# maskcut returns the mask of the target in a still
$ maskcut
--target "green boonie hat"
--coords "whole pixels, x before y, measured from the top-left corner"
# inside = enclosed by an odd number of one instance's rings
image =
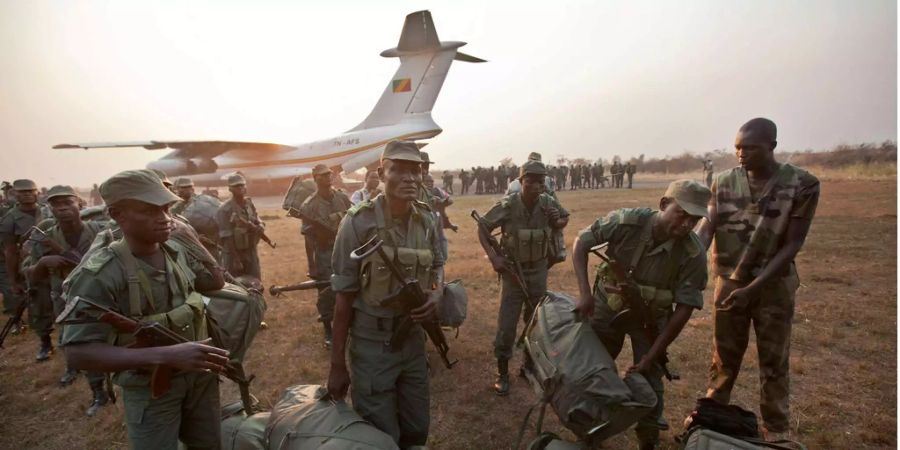
[[[37,190],[37,186],[35,182],[29,179],[18,179],[13,182],[13,188],[18,191],[31,190]]]
[[[524,163],[521,167],[519,173],[521,177],[527,174],[547,175],[547,171],[545,165],[539,161],[529,160]]]
[[[386,146],[384,151],[383,151],[381,159],[399,160],[403,160],[421,163],[423,162],[418,146],[413,141],[391,141]]]
[[[165,186],[173,186],[172,182],[168,179],[167,175],[164,171],[157,169],[150,169],[162,182]]]
[[[238,174],[232,174],[234,175],[230,175],[227,179],[227,182],[229,187],[241,185],[246,185],[246,181],[244,177],[242,175]]]
[[[423,163],[426,164],[433,164],[434,162],[430,160],[429,154],[426,152],[420,151],[420,159],[421,157]]]
[[[191,179],[182,177],[183,178],[180,178],[176,179],[174,186],[177,188],[186,187],[193,187],[194,185],[193,181]]]
[[[106,205],[112,205],[123,200],[131,199],[158,206],[170,204],[181,199],[169,190],[154,171],[148,170],[129,170],[118,173],[102,183],[99,188],[100,194]]]
[[[527,160],[532,161],[536,161],[541,162],[542,160],[542,156],[540,153],[536,152],[531,152],[528,156]]]
[[[79,196],[76,192],[71,186],[63,185],[57,185],[50,188],[47,195],[47,201],[55,197],[74,196]]]
[[[708,217],[708,204],[712,195],[711,191],[705,186],[693,180],[685,179],[675,181],[670,184],[665,192],[664,197],[673,198],[678,205],[686,212],[692,216],[703,217]]]
[[[324,164],[319,164],[315,166],[314,167],[312,171],[313,176],[322,175],[326,174],[331,173],[331,170]]]

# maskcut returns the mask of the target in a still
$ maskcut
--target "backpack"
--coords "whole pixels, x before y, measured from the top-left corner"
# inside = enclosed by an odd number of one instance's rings
[[[461,279],[457,279],[444,284],[442,297],[437,309],[438,320],[441,326],[455,328],[459,328],[465,320],[467,315],[467,304],[468,300],[466,291]]]
[[[270,416],[269,412],[262,412],[247,416],[241,401],[237,401],[222,407],[220,432],[221,434],[221,450],[267,450],[267,443],[265,437],[265,430]]]
[[[316,191],[316,186],[313,180],[310,179],[302,180],[295,178],[292,182],[283,200],[282,208],[287,211],[295,210],[299,210],[305,200]]]
[[[626,430],[654,408],[657,400],[655,393],[645,378],[637,373],[629,374],[623,379],[619,377],[615,362],[587,322],[577,320],[575,309],[575,300],[566,294],[547,292],[536,309],[525,332],[524,348],[532,364],[526,364],[526,376],[543,396],[542,402],[549,403],[563,424],[582,440],[594,445]]]
[[[203,292],[204,300],[208,320],[218,328],[221,336],[216,345],[229,351],[231,362],[241,363],[258,331],[267,307],[264,297],[259,290],[246,288],[238,284],[226,283],[222,290]]]
[[[770,448],[783,450],[806,449],[804,445],[797,442],[786,440],[767,442],[761,439],[758,430],[758,423],[756,415],[752,412],[735,405],[723,405],[710,398],[701,398],[696,401],[695,408],[685,421],[686,431],[680,436],[676,440],[684,443],[683,449],[688,450],[759,450]]]
[[[330,400],[325,387],[314,385],[298,385],[286,389],[281,398],[274,406],[266,430],[266,437],[269,443],[269,450],[399,450],[392,437],[376,428],[362,418],[344,401],[337,402]]]

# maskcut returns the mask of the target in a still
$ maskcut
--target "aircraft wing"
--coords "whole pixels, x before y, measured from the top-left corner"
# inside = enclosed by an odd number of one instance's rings
[[[291,150],[295,147],[271,143],[228,141],[160,141],[153,140],[145,141],[97,143],[59,144],[53,146],[54,149],[74,149],[142,147],[149,150],[171,149],[175,151],[165,157],[169,158],[191,158],[200,157],[211,158],[226,152],[234,150],[268,152],[274,152]]]

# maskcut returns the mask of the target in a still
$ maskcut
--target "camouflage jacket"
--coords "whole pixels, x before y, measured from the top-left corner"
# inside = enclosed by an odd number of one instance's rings
[[[756,277],[783,245],[789,221],[793,218],[812,220],[818,203],[820,184],[816,177],[804,170],[789,164],[781,164],[762,192],[752,195],[746,170],[740,167],[721,172],[716,175],[711,189],[716,208],[716,225],[712,249],[712,262],[716,274],[736,280],[749,281]]]
[[[330,200],[325,198],[317,193],[309,196],[300,207],[300,212],[303,223],[300,233],[316,241],[316,249],[331,249],[340,223],[346,212],[352,205],[350,200],[343,192],[332,189],[332,196]]]

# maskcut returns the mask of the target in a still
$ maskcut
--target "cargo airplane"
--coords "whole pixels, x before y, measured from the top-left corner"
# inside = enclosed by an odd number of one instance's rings
[[[465,42],[439,40],[429,11],[420,11],[407,15],[397,47],[383,51],[380,56],[400,58],[400,65],[372,111],[359,125],[340,135],[331,138],[300,145],[284,145],[272,143],[223,141],[156,141],[65,144],[54,145],[54,149],[72,149],[142,147],[149,150],[172,149],[170,153],[146,166],[151,169],[160,169],[170,177],[188,176],[197,184],[211,186],[222,185],[229,174],[239,171],[251,180],[272,182],[309,174],[316,164],[325,164],[336,173],[348,173],[376,164],[385,145],[392,140],[421,140],[431,138],[443,131],[431,118],[431,111],[453,60],[479,63],[485,60],[457,51]]]

